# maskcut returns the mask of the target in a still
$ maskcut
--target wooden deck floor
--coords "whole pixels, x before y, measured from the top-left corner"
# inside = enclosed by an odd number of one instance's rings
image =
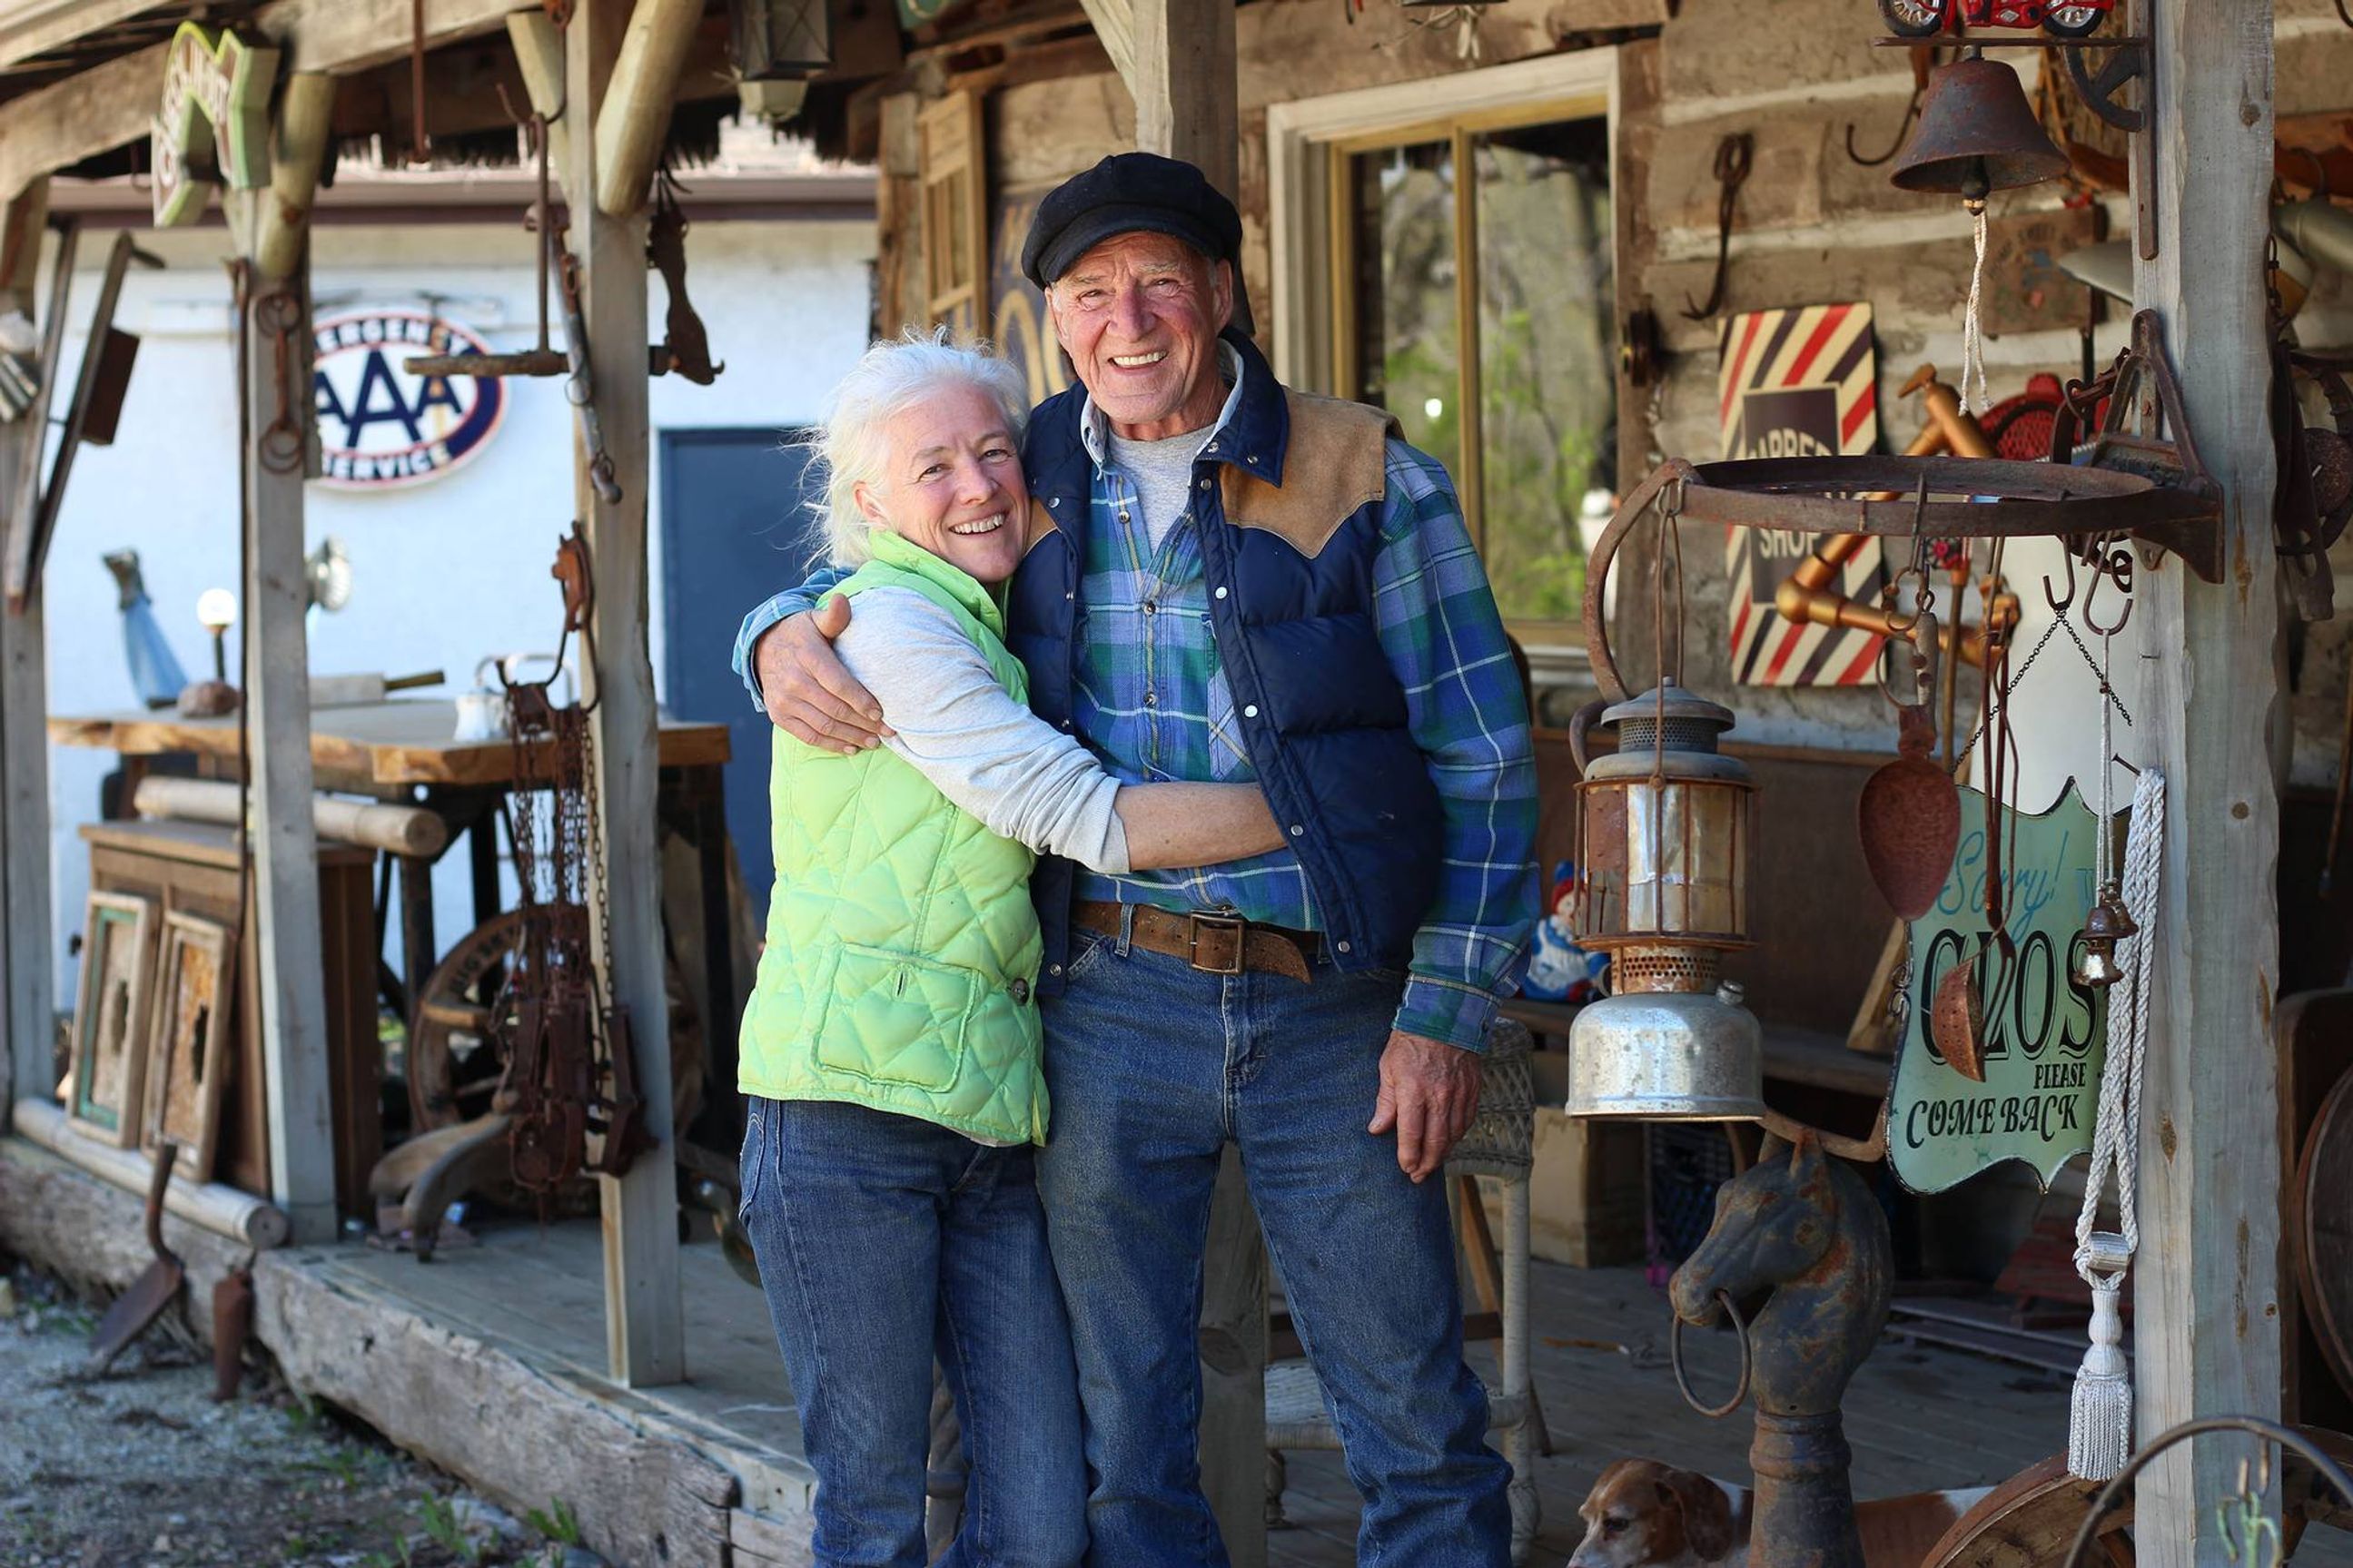
[[[1749,1425],[1744,1416],[1711,1423],[1684,1407],[1664,1359],[1665,1303],[1636,1269],[1579,1270],[1537,1263],[1533,1277],[1535,1377],[1556,1450],[1536,1462],[1545,1518],[1533,1562],[1546,1568],[1564,1563],[1581,1532],[1575,1510],[1599,1468],[1620,1456],[1651,1455],[1745,1482]],[[2064,1446],[2068,1391],[2060,1378],[1967,1355],[1886,1343],[1860,1373],[1845,1406],[1859,1496],[1996,1482]],[[479,1247],[447,1250],[428,1267],[399,1255],[342,1247],[316,1256],[340,1289],[406,1302],[421,1315],[586,1385],[601,1381],[604,1349],[597,1228],[585,1221],[545,1228],[513,1224],[489,1231]],[[744,1508],[787,1517],[801,1516],[809,1476],[798,1455],[797,1420],[759,1294],[730,1273],[713,1246],[699,1242],[685,1248],[688,1383],[628,1395],[632,1403],[738,1472],[745,1482]],[[1270,1560],[1287,1568],[1334,1568],[1351,1563],[1357,1501],[1336,1454],[1294,1454],[1290,1460],[1285,1527],[1271,1536]],[[1702,1394],[1728,1391],[1736,1364],[1728,1338],[1697,1334],[1686,1349]]]

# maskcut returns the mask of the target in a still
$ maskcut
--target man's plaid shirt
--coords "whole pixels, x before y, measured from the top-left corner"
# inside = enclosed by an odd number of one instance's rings
[[[1443,863],[1439,892],[1419,931],[1396,1027],[1469,1048],[1481,1048],[1496,997],[1514,978],[1536,912],[1535,770],[1524,694],[1493,598],[1447,476],[1436,460],[1396,439],[1388,442],[1381,543],[1373,563],[1377,636],[1407,701],[1409,731],[1425,755],[1442,805]],[[1189,512],[1152,549],[1132,481],[1108,460],[1104,420],[1089,402],[1082,426],[1094,469],[1082,591],[1074,731],[1121,780],[1242,782],[1253,779],[1213,638],[1198,542]],[[1183,910],[1228,909],[1253,921],[1309,931],[1321,926],[1297,856],[1286,849],[1212,868],[1109,876],[1080,870],[1076,896]],[[733,663],[759,702],[749,654],[760,633],[786,616],[812,606],[841,574],[828,570],[754,610],[739,636]]]

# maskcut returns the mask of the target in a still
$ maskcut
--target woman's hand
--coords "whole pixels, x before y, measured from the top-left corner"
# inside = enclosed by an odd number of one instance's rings
[[[836,657],[831,644],[850,624],[850,606],[843,595],[828,594],[816,611],[790,616],[761,635],[754,649],[754,670],[771,722],[808,744],[847,756],[874,746],[889,732],[877,701]]]

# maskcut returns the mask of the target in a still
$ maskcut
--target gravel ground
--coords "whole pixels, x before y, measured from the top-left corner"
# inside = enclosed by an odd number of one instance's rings
[[[10,1568],[248,1568],[293,1564],[358,1568],[450,1568],[461,1564],[542,1564],[592,1568],[602,1561],[507,1518],[442,1475],[286,1389],[268,1367],[249,1367],[239,1399],[216,1405],[209,1356],[200,1358],[174,1311],[96,1379],[83,1372],[96,1312],[48,1281],[20,1269],[0,1275],[0,1563]],[[564,1535],[570,1521],[533,1521]]]

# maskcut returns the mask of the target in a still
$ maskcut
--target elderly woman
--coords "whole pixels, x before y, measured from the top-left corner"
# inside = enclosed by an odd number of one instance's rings
[[[1042,946],[1026,887],[1035,851],[1053,851],[1108,872],[1219,862],[1275,848],[1282,836],[1255,784],[1120,784],[1077,742],[1030,713],[1022,666],[1005,648],[999,592],[1023,553],[1029,508],[1018,456],[1025,388],[1012,367],[976,351],[914,336],[872,349],[839,389],[818,449],[827,473],[825,522],[834,562],[857,570],[838,590],[859,600],[839,656],[880,700],[894,732],[882,748],[836,754],[776,731],[771,786],[776,879],[764,954],[742,1041],[740,1086],[752,1101],[742,1165],[744,1216],[801,1415],[805,1452],[818,1478],[813,1552],[823,1568],[921,1568],[933,1359],[946,1370],[970,1466],[962,1531],[944,1562],[957,1568],[1063,1568],[1085,1553],[1085,1479],[1072,1357],[1034,1184],[1032,1151],[1049,1126],[1034,985]]]

